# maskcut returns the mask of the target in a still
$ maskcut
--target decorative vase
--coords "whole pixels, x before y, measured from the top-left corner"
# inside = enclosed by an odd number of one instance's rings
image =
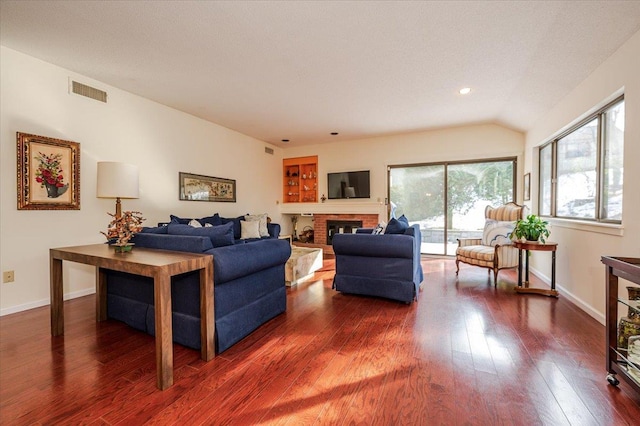
[[[635,309],[630,306],[628,308],[628,313],[627,318],[632,322],[640,324],[640,302]],[[640,301],[640,287],[627,286],[628,296],[628,301]]]
[[[134,244],[132,243],[128,243],[124,244],[114,244],[113,246],[116,253],[127,253],[132,251]]]
[[[58,196],[58,189],[56,185],[45,182],[44,183],[48,198],[57,198]]]
[[[630,337],[640,335],[640,313],[638,310],[640,307],[633,308],[629,305],[627,316],[620,319],[618,327],[618,348],[627,349],[628,345],[628,341]],[[627,285],[628,299],[630,301],[640,300],[640,287],[628,286]]]
[[[618,327],[618,348],[624,349],[626,350],[628,346],[628,341],[630,337],[640,335],[640,323],[631,322],[628,318],[624,317],[620,319]]]

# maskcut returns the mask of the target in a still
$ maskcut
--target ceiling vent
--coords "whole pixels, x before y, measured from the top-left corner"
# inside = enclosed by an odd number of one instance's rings
[[[107,101],[107,92],[92,87],[75,81],[71,81],[71,92],[76,94],[90,98],[98,101],[106,103]]]
[[[268,154],[273,155],[274,153],[274,152],[273,148],[267,147],[265,147],[265,153]]]

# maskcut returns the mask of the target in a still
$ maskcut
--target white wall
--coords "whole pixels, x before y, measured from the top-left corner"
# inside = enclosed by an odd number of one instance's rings
[[[318,154],[319,170],[319,194],[326,193],[327,183],[327,173],[332,172],[363,170],[371,170],[371,199],[360,202],[384,201],[387,191],[387,166],[487,158],[510,157],[517,156],[520,164],[523,155],[524,137],[522,133],[495,124],[481,124],[434,130],[414,133],[385,136],[344,142],[338,141],[326,144],[287,148],[284,153],[285,158]],[[327,203],[356,203],[360,200],[327,200]]]
[[[604,255],[640,257],[640,191],[637,186],[640,181],[640,119],[640,32],[638,32],[582,83],[544,116],[537,123],[526,135],[526,171],[532,171],[532,201],[538,193],[537,174],[537,162],[534,149],[591,111],[603,105],[623,88],[625,96],[625,111],[624,190],[622,230],[576,224],[553,225],[551,239],[558,242],[557,265],[557,280],[563,297],[571,298],[599,321],[604,322],[605,302],[605,268],[599,259]],[[540,253],[533,257],[533,267],[542,274],[550,275],[550,258]]]
[[[327,200],[325,204],[332,204],[340,211],[345,204],[362,203],[384,203],[387,193],[387,166],[489,158],[518,157],[518,176],[522,176],[524,137],[522,133],[494,124],[482,124],[457,127],[405,134],[401,134],[350,141],[338,141],[326,144],[287,148],[284,153],[285,158],[318,154],[319,183],[319,195],[326,194],[327,184],[327,173],[360,170],[371,170],[371,200]],[[312,222],[307,218],[302,218],[298,225],[299,231]],[[522,201],[521,181],[518,181],[518,202]],[[286,206],[282,209],[287,212],[291,211],[290,206]],[[383,206],[381,216],[386,216],[386,211]],[[301,205],[301,211],[310,210]],[[282,220],[287,225],[288,220]]]
[[[96,199],[96,162],[101,161],[122,161],[137,164],[140,169],[140,199],[123,201],[123,210],[141,210],[150,226],[160,221],[167,221],[170,214],[192,217],[202,217],[218,212],[224,216],[267,212],[277,222],[281,220],[276,203],[281,197],[281,168],[282,150],[258,140],[120,90],[1,46],[0,55],[1,108],[0,153],[1,192],[0,205],[0,263],[2,271],[15,270],[15,283],[0,284],[0,315],[49,304],[48,248],[104,242],[104,237],[98,233],[105,229],[110,217],[105,213],[115,211],[115,200]],[[78,142],[81,150],[81,211],[18,211],[16,197],[16,135],[17,131]],[[190,202],[178,200],[178,171],[235,179],[237,183],[237,203]],[[91,267],[66,263],[64,290],[66,298],[94,292],[94,273]],[[68,78],[108,91],[108,104],[68,93]],[[274,148],[275,155],[264,154],[265,145]]]

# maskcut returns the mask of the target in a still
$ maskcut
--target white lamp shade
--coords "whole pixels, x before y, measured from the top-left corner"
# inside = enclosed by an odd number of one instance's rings
[[[354,198],[355,196],[355,188],[353,187],[345,187],[345,197],[350,198]]]
[[[134,199],[139,197],[139,176],[138,167],[135,165],[117,162],[97,162],[97,198],[115,198]]]

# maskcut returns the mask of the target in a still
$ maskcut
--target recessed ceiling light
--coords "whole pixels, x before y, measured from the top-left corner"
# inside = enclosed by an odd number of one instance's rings
[[[338,135],[340,133],[336,132],[331,132],[330,134],[334,136]]]
[[[471,88],[467,87],[460,89],[459,92],[460,94],[465,95],[470,93],[471,92]]]
[[[282,139],[281,141],[286,143],[287,142],[291,141],[288,139]]]

